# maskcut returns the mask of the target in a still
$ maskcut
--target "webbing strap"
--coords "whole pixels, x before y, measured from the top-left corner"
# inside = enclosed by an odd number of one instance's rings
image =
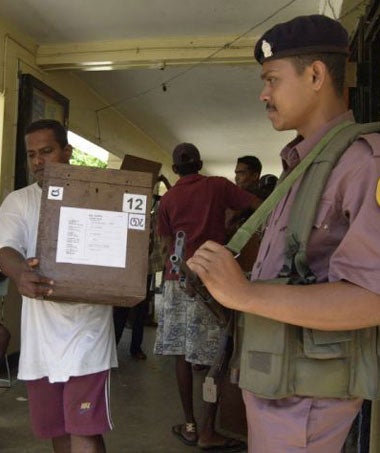
[[[314,223],[318,205],[327,181],[330,176],[332,170],[343,153],[359,136],[380,131],[380,122],[375,123],[359,124],[352,124],[333,137],[329,144],[324,149],[316,158],[313,165],[305,175],[301,183],[291,210],[289,223],[287,232],[284,270],[288,269],[290,273],[294,269],[305,282],[313,277],[307,263],[306,250],[309,237]],[[282,274],[287,273],[283,271]]]
[[[253,235],[266,221],[269,215],[281,200],[287,193],[296,180],[300,177],[313,162],[315,158],[319,155],[334,136],[347,127],[354,124],[352,121],[346,121],[332,128],[311,151],[291,172],[275,189],[272,193],[259,207],[239,229],[232,237],[226,246],[231,251],[236,254],[240,252]]]

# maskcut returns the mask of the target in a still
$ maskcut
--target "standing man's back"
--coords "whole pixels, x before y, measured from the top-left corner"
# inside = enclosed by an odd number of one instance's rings
[[[185,175],[163,196],[160,206],[160,233],[164,236],[169,235],[174,237],[177,231],[184,230],[187,236],[186,247],[186,254],[189,258],[201,244],[209,239],[223,244],[226,239],[226,232],[224,226],[226,208],[230,206],[237,210],[241,209],[242,203],[246,206],[251,206],[252,195],[241,190],[237,190],[225,177],[208,177],[197,174]]]
[[[155,353],[175,356],[178,387],[184,412],[185,423],[173,426],[172,431],[186,445],[198,445],[202,448],[235,448],[230,451],[241,451],[246,445],[234,439],[227,438],[216,432],[214,426],[217,405],[213,403],[206,404],[204,423],[198,431],[193,412],[192,387],[192,364],[196,364],[209,366],[213,364],[219,345],[221,330],[216,321],[205,307],[197,299],[189,296],[180,288],[177,275],[171,272],[171,265],[168,259],[166,268],[163,298],[163,305],[158,322]],[[241,189],[225,178],[219,177],[207,177],[197,174],[203,166],[198,149],[190,143],[182,143],[173,150],[173,169],[181,178],[161,199],[158,216],[158,232],[162,239],[168,255],[173,253],[176,233],[182,230],[186,236],[186,258],[190,257],[199,246],[209,239],[222,243],[226,241],[225,220],[225,212],[227,208],[238,210],[257,207],[261,201],[254,195]]]

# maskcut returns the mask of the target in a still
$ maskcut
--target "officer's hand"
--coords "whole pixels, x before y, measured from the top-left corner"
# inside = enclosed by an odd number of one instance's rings
[[[251,285],[244,275],[240,267],[231,253],[223,246],[212,241],[206,241],[187,262],[190,269],[198,275],[214,298],[222,304],[229,308],[235,308],[235,301],[238,301],[242,294],[250,290]]]
[[[54,283],[51,279],[40,275],[37,271],[37,268],[40,261],[36,258],[29,258],[23,262],[21,271],[16,282],[17,288],[20,294],[28,297],[35,298],[42,298],[51,295],[53,291],[52,287]]]

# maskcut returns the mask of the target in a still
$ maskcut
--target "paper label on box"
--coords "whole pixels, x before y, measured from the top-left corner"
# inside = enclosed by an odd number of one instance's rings
[[[88,209],[75,208],[69,207],[61,207],[60,212],[56,258],[56,262],[89,265],[94,265],[125,268],[126,264],[127,250],[128,214],[123,212]]]
[[[128,228],[130,229],[145,230],[145,219],[146,219],[145,215],[135,214],[129,214]]]
[[[146,195],[126,193],[123,196],[123,206],[122,210],[125,212],[136,214],[141,214],[145,215],[146,213],[147,201],[147,197]]]
[[[48,191],[48,199],[55,200],[62,200],[63,198],[63,194],[64,188],[62,187],[53,186],[49,186]]]

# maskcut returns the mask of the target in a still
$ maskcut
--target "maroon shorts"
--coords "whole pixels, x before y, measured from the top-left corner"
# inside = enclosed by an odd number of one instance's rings
[[[26,381],[29,400],[29,408],[32,428],[36,436],[43,438],[52,438],[70,434],[85,436],[90,436],[104,433],[112,429],[112,424],[109,405],[109,384],[110,372],[107,370],[102,372],[76,377],[72,377],[66,382],[49,383],[48,378]]]

